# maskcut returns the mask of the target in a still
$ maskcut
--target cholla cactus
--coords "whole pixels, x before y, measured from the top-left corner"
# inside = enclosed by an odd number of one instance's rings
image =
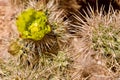
[[[46,4],[45,4],[41,1],[39,1],[35,3],[35,1],[32,2],[31,0],[29,3],[27,9],[23,10],[22,11],[18,16],[16,22],[17,27],[20,34],[20,36],[24,41],[29,42],[26,44],[32,43],[34,43],[30,45],[35,45],[35,51],[37,51],[39,53],[44,53],[48,52],[53,53],[57,53],[58,48],[59,50],[58,40],[59,38],[63,38],[64,37],[66,32],[65,27],[65,23],[67,22],[63,22],[63,20],[64,16],[62,15],[63,11],[63,10],[58,9],[58,7],[55,1],[56,0],[51,0]],[[38,6],[39,5],[41,6]]]
[[[65,72],[68,65],[69,64],[66,58],[66,57],[65,53],[58,52],[61,50],[61,45],[64,46],[67,41],[66,32],[67,34],[66,27],[65,29],[67,22],[63,22],[63,17],[64,19],[63,12],[63,11],[59,9],[57,5],[54,0],[50,0],[46,5],[40,4],[38,5],[40,5],[37,9],[38,4],[31,6],[24,10],[18,15],[16,22],[16,26],[17,26],[20,37],[11,43],[8,51],[13,55],[17,55],[16,58],[17,63],[20,68],[20,72],[22,68],[23,69],[30,72],[26,72],[21,74],[28,78],[23,78],[25,79],[29,79],[35,75],[31,73],[31,71],[37,70],[34,72],[43,72],[41,73],[37,73],[39,79],[44,79],[42,78],[43,76],[41,75],[48,76],[47,80],[48,78],[49,80],[49,76],[53,76],[50,78],[54,78],[54,73],[56,77],[56,72],[60,74],[61,75],[57,75],[59,78],[60,80],[62,75],[64,79],[64,74],[67,72]],[[45,69],[50,68],[50,72],[49,74],[49,70],[47,70]],[[45,74],[48,73],[48,75]],[[61,71],[62,68],[62,73]],[[42,5],[42,7],[40,6]],[[63,44],[60,44],[61,43]],[[61,58],[62,57],[64,58]],[[47,71],[44,71],[45,70]],[[35,74],[36,76],[36,73]],[[31,74],[33,75],[30,75]]]

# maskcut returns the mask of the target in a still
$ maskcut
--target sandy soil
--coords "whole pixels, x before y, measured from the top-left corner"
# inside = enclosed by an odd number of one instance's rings
[[[10,41],[13,35],[14,37],[15,33],[13,32],[17,31],[14,29],[16,29],[14,24],[12,23],[14,23],[13,18],[13,14],[14,16],[15,11],[11,8],[8,0],[3,0],[5,1],[1,0],[0,1],[0,58],[7,59],[9,57],[9,53],[7,52],[9,40]]]

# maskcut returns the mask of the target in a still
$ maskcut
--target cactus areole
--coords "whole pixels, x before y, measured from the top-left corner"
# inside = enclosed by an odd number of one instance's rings
[[[17,27],[20,34],[23,39],[28,39],[37,40],[35,41],[40,40],[45,36],[45,35],[51,32],[51,28],[49,24],[48,25],[47,14],[46,16],[45,12],[41,11],[37,11],[34,9],[28,9],[24,11],[19,15],[18,16],[16,22]]]

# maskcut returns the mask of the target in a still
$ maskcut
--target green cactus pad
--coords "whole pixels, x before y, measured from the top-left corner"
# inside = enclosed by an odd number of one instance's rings
[[[16,21],[16,24],[19,32],[22,38],[27,39],[37,40],[41,40],[45,35],[51,32],[51,28],[50,27],[47,23],[48,19],[47,21],[47,17],[45,13],[46,12],[41,11],[37,11],[33,9],[28,9],[24,11],[19,15],[18,16],[18,17]]]

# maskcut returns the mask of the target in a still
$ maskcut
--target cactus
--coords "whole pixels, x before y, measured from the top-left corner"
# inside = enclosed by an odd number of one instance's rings
[[[54,0],[51,0],[45,5],[41,7],[42,4],[40,2],[39,6],[40,5],[38,8],[40,9],[37,9],[37,7],[33,6],[23,10],[20,13],[17,17],[16,22],[16,26],[18,30],[18,32],[20,36],[16,40],[11,43],[8,50],[11,55],[17,55],[19,65],[24,67],[28,67],[32,68],[38,64],[39,64],[40,57],[44,56],[45,55],[54,56],[52,55],[57,56],[58,53],[60,49],[61,44],[59,44],[61,41],[64,46],[63,42],[67,42],[66,39],[65,35],[66,31],[65,25],[63,21],[64,16],[60,16],[64,13],[63,12],[60,8],[59,10],[58,7],[55,3]]]

